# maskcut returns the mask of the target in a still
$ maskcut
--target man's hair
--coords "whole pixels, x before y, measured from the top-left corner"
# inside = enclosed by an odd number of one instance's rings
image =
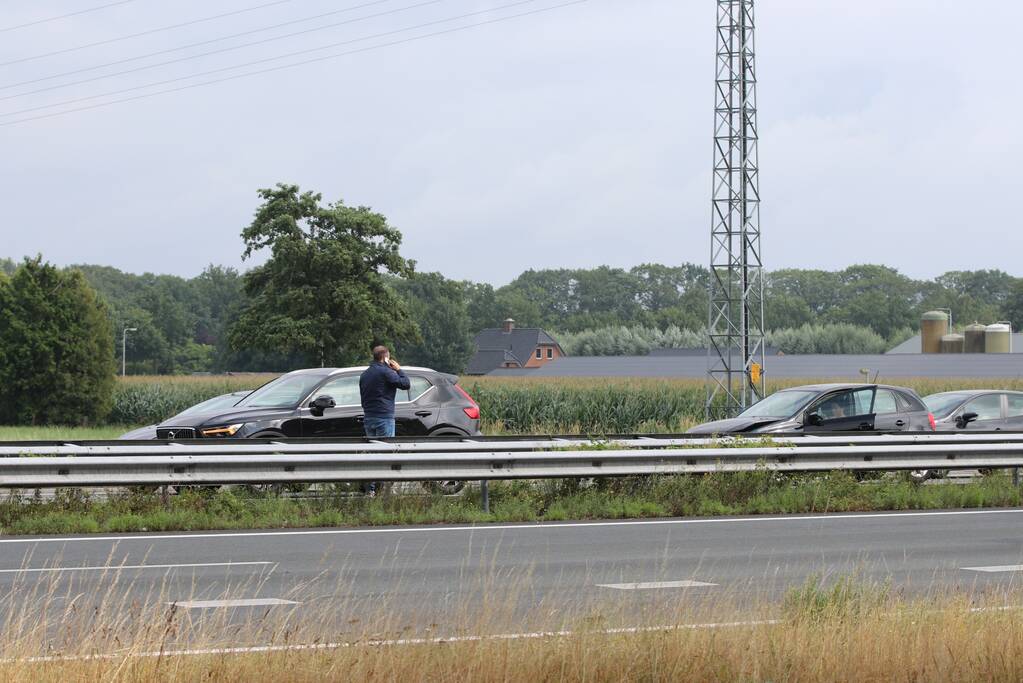
[[[389,353],[388,347],[381,345],[373,347],[372,351],[373,357],[375,361],[382,361],[385,356]]]

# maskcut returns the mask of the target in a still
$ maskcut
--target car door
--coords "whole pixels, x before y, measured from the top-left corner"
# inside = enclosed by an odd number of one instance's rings
[[[1017,393],[1006,393],[1006,406],[1005,429],[1012,431],[1023,431],[1023,394]]]
[[[1005,428],[1005,421],[1003,415],[1003,394],[999,393],[983,394],[967,402],[958,412],[959,416],[969,413],[975,413],[977,417],[960,428],[977,431],[998,431]]]
[[[816,402],[806,412],[807,417],[804,423],[804,432],[812,433],[817,432],[854,431],[872,430],[874,426],[874,416],[871,412],[874,392],[874,387],[846,390],[829,394]],[[816,421],[812,416],[817,416]]]
[[[321,396],[329,396],[335,400],[335,407],[324,410],[322,415],[315,415],[308,405],[302,406],[302,436],[307,437],[351,437],[364,435],[363,416],[359,386],[360,374],[348,374],[331,378],[314,391],[306,402]]]
[[[900,413],[900,406],[896,394],[890,389],[878,388],[875,393],[873,408],[874,420],[873,429],[877,431],[890,432],[906,430],[909,422],[909,416]]]
[[[415,436],[426,435],[436,421],[439,408],[437,401],[437,394],[430,380],[426,376],[409,374],[410,390],[399,390],[396,395],[395,404],[395,430],[397,436]]]

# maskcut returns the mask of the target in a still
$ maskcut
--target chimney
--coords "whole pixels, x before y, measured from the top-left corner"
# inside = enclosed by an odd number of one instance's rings
[[[511,318],[507,318],[503,323],[502,329],[504,333],[510,333],[514,329],[515,325],[515,321]]]

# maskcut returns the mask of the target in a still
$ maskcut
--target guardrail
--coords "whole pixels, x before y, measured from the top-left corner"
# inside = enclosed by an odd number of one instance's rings
[[[431,439],[308,441],[203,440],[160,442],[55,442],[0,445],[0,488],[32,488],[94,486],[270,484],[352,481],[403,481],[525,479],[753,471],[759,469],[789,472],[1023,467],[1023,434],[985,433],[970,434],[926,433],[889,435],[857,434],[826,436],[770,435],[771,441],[680,437],[628,437],[594,441],[578,437],[522,438],[495,437],[451,440]]]

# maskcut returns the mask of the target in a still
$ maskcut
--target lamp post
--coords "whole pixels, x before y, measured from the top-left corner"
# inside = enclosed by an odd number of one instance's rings
[[[133,332],[137,331],[137,328],[131,328],[127,327],[123,329],[122,338],[122,377],[126,375],[126,340],[128,332]]]

